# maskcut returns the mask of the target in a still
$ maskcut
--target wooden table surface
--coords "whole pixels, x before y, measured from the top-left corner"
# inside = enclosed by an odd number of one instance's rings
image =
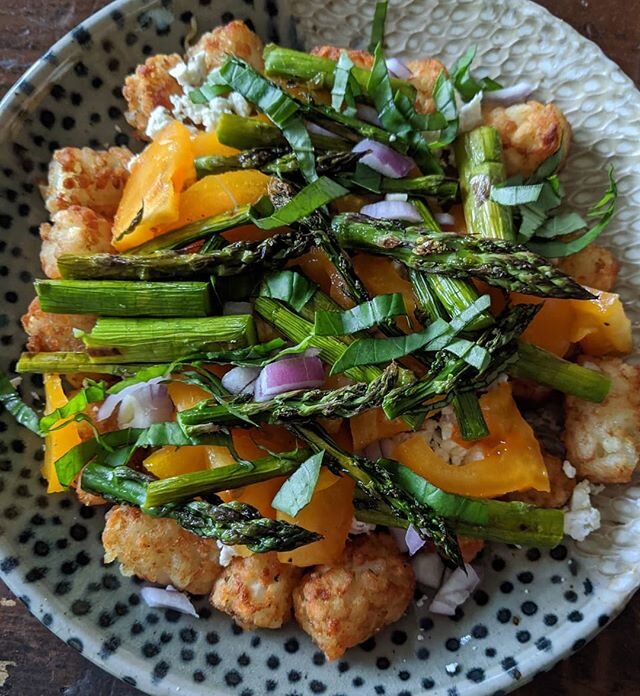
[[[140,692],[107,675],[60,641],[29,614],[0,581],[0,694],[15,696],[46,696],[57,694],[64,696],[132,696]],[[545,694],[556,696],[634,696],[640,693],[640,662],[637,645],[640,634],[640,593],[617,620],[579,653],[520,690],[522,696]],[[53,42],[87,16],[106,4],[103,0],[0,0],[0,97]],[[640,16],[635,0],[543,0],[539,2],[594,41],[640,85]]]

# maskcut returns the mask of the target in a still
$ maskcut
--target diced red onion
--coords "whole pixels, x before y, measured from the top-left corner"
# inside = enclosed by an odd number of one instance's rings
[[[401,552],[407,552],[408,550],[407,546],[405,542],[405,538],[406,530],[397,528],[390,527],[389,531],[396,544],[398,548]]]
[[[437,222],[441,225],[454,225],[456,221],[454,216],[449,213],[436,213],[434,216]]]
[[[527,81],[522,81],[512,86],[493,91],[484,92],[484,100],[500,104],[506,106],[526,101],[529,96],[535,89],[535,85]]]
[[[97,414],[97,420],[101,421],[110,417],[116,407],[119,407],[118,414],[118,424],[120,428],[146,428],[154,423],[167,422],[173,419],[174,406],[166,386],[160,383],[163,378],[158,377],[145,382],[138,383],[125,388],[118,393],[109,395],[102,404]]]
[[[391,76],[401,79],[410,79],[413,75],[412,71],[399,59],[395,57],[392,57],[385,60],[387,69]]]
[[[411,203],[399,201],[385,201],[364,205],[359,212],[372,218],[383,219],[402,220],[412,222],[421,222],[422,218],[417,210]]]
[[[322,127],[317,124],[306,121],[305,124],[308,132],[318,135],[334,138],[338,138],[339,136],[329,130]]]
[[[465,571],[460,568],[456,568],[451,574],[442,584],[431,603],[429,610],[433,613],[451,616],[455,614],[456,608],[465,602],[479,584],[480,580],[480,576],[470,564],[465,564]]]
[[[224,315],[229,315],[252,314],[253,310],[250,302],[244,302],[229,301],[224,303],[222,310]]]
[[[321,351],[319,348],[311,347],[305,349],[304,354],[303,352],[304,357],[316,357],[320,355]]]
[[[392,438],[387,438],[380,440],[380,443],[382,451],[382,455],[384,458],[393,459],[395,454],[395,451],[398,445],[402,440],[396,439],[400,436],[395,436]],[[406,439],[406,437],[402,439]]]
[[[383,457],[381,446],[381,441],[374,441],[366,446],[363,450],[362,453],[366,458],[375,461]]]
[[[279,394],[295,390],[316,388],[323,385],[325,377],[323,364],[318,357],[303,357],[286,358],[270,363],[262,369],[256,383],[254,395],[255,401],[266,401]]]
[[[262,370],[257,367],[234,367],[221,378],[221,383],[224,388],[232,394],[237,395],[253,395],[256,382]]]
[[[365,154],[360,158],[360,162],[368,166],[375,171],[385,176],[392,178],[401,178],[407,175],[415,166],[415,162],[410,158],[377,141],[367,138],[356,144],[352,151],[356,153],[364,152]]]
[[[141,588],[140,594],[143,600],[149,607],[156,608],[163,608],[172,609],[181,613],[193,616],[199,619],[199,616],[187,595],[174,589],[173,587],[169,586],[165,589],[149,586],[145,586]]]
[[[425,552],[415,555],[411,562],[415,573],[416,579],[421,585],[435,589],[441,586],[445,569],[444,563],[437,553]]]
[[[424,545],[426,542],[420,535],[418,530],[411,523],[405,533],[405,542],[410,556],[414,556]]]
[[[464,133],[474,129],[482,124],[482,106],[483,92],[478,92],[469,102],[460,104],[458,111],[458,128],[459,132]]]
[[[365,104],[357,104],[357,114],[360,119],[364,121],[377,126],[382,126],[377,112],[372,106]]]
[[[386,201],[408,201],[408,193],[388,193],[384,196]]]

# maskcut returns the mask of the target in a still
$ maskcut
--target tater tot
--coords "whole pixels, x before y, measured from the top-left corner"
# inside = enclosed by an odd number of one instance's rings
[[[238,625],[245,629],[266,628],[277,629],[289,621],[292,615],[292,597],[294,589],[302,575],[302,570],[291,565],[279,563],[276,552],[252,554],[247,558],[235,557],[222,571],[214,586],[210,600],[213,607],[231,616]]]
[[[640,457],[640,367],[626,364],[619,359],[592,359],[581,361],[585,366],[600,370],[612,379],[611,391],[601,404],[590,402],[568,395],[565,400],[565,429],[564,440],[567,452],[567,458],[577,470],[579,476],[586,478],[595,483],[624,483],[629,481],[638,464]]]
[[[94,150],[90,148],[66,147],[55,151],[49,166],[48,183],[42,190],[46,208],[52,214],[76,205],[88,208],[100,216],[111,219],[115,214],[129,175],[127,165],[133,155],[126,147],[113,147],[107,150]]]
[[[165,55],[159,54],[150,57],[142,64],[137,66],[135,72],[126,78],[122,92],[127,103],[126,120],[138,133],[139,137],[144,137],[151,113],[158,107],[164,107],[168,109],[172,107],[170,97],[181,93],[181,87],[168,71],[182,61],[178,54]]]
[[[22,325],[28,336],[27,350],[31,352],[64,351],[84,351],[84,345],[81,340],[73,335],[74,328],[89,332],[95,323],[96,318],[91,315],[74,315],[47,313],[41,310],[39,299],[35,298],[30,304],[26,314],[21,319]]]
[[[248,28],[245,23],[239,20],[235,20],[227,24],[216,28],[212,31],[204,34],[187,52],[186,56],[187,60],[199,53],[204,53],[204,60],[205,68],[209,71],[223,63],[228,55],[232,55],[242,59],[251,65],[260,72],[264,70],[263,53],[264,45],[259,36]]]
[[[423,113],[432,113],[435,109],[435,104],[433,98],[433,93],[436,81],[441,72],[446,72],[445,66],[438,60],[434,58],[425,58],[423,59],[408,61],[407,66],[412,73],[412,77],[408,81],[417,89],[416,102],[416,111]]]
[[[503,147],[507,175],[521,174],[526,177],[533,173],[538,167],[562,145],[561,166],[566,159],[571,142],[571,127],[561,111],[553,104],[545,104],[535,101],[531,101],[514,105],[505,108],[501,106],[494,107],[488,106],[483,109],[483,120],[486,125],[495,127],[499,132]]]
[[[58,267],[58,258],[64,254],[86,254],[106,252],[111,252],[111,225],[110,221],[86,207],[72,206],[53,214],[51,223],[43,223],[40,227],[40,234],[42,241],[40,260],[43,271],[50,278],[57,279],[61,277]]]
[[[340,561],[332,565],[318,566],[305,577],[294,593],[295,616],[304,631],[308,633],[330,661],[338,658],[349,648],[362,642],[399,618],[405,611],[413,595],[415,584],[415,575],[407,557],[401,554],[392,538],[387,533],[374,533],[356,539],[347,546]]]
[[[611,251],[596,244],[591,244],[584,249],[577,253],[566,257],[560,260],[559,265],[560,269],[577,280],[580,284],[608,292],[614,288],[620,268],[620,263]]]
[[[125,506],[115,506],[106,514],[106,523],[102,538],[105,551],[105,564],[119,560],[121,573],[126,576],[137,576],[151,582],[171,586],[200,596],[210,592],[215,580],[221,571],[218,548],[214,540],[203,539],[183,529],[173,520],[145,515],[137,508]]]
[[[311,54],[337,62],[342,51],[346,51],[347,54],[356,67],[370,70],[373,65],[373,56],[368,52],[363,50],[347,49],[329,45],[324,45],[315,47],[310,52]]]

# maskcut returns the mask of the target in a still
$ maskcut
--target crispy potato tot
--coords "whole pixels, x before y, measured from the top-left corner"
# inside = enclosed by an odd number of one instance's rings
[[[302,570],[293,566],[280,563],[275,552],[250,555],[246,558],[234,557],[216,581],[210,600],[213,607],[231,616],[238,625],[245,629],[266,628],[277,629],[289,621],[292,615],[292,597],[294,589],[302,575]]]
[[[102,537],[105,553],[105,563],[119,560],[121,573],[126,576],[134,575],[154,583],[173,586],[177,589],[199,595],[208,594],[221,571],[218,548],[214,540],[203,539],[183,529],[173,520],[145,515],[137,508],[126,506],[115,506],[106,514],[106,524]]]
[[[572,494],[576,484],[576,479],[569,478],[565,473],[563,469],[563,464],[561,459],[545,453],[544,458],[549,477],[550,488],[549,492],[530,490],[507,494],[503,499],[509,501],[519,501],[542,508],[559,508],[566,504]]]
[[[349,648],[362,642],[399,618],[405,611],[413,595],[415,584],[415,575],[407,558],[399,552],[393,539],[386,533],[374,533],[368,536],[358,537],[347,546],[340,561],[336,564],[319,566],[306,576],[294,593],[294,605],[296,618],[305,632],[309,634],[329,660],[337,659]]]
[[[91,315],[74,315],[47,313],[41,310],[39,299],[35,298],[30,304],[26,314],[21,319],[22,325],[28,336],[27,349],[30,352],[63,351],[84,351],[84,345],[81,340],[73,336],[73,328],[90,331],[95,323],[96,318]]]
[[[264,70],[263,53],[264,45],[260,37],[248,28],[245,23],[239,20],[235,20],[225,25],[217,27],[213,31],[206,33],[187,51],[186,60],[190,59],[199,53],[204,53],[206,70],[209,71],[223,63],[228,55],[233,55],[244,60],[260,72]]]
[[[441,71],[446,72],[445,66],[438,60],[434,58],[425,58],[423,59],[407,61],[407,66],[413,75],[408,81],[417,89],[416,102],[416,110],[421,113],[430,113],[435,111],[435,104],[432,96],[436,81]]]
[[[499,106],[492,108],[488,106],[483,109],[483,118],[485,125],[492,126],[499,131],[502,142],[507,173],[508,177],[519,173],[525,176],[532,174],[538,167],[562,145],[562,153],[561,167],[566,159],[571,141],[571,127],[562,113],[554,104],[542,104],[536,101],[530,101],[525,103],[513,105],[506,108]]]
[[[335,46],[327,45],[314,47],[310,52],[311,54],[337,62],[342,51],[346,51],[348,56],[356,67],[364,69],[370,70],[373,65],[373,55],[367,51],[352,49],[346,49]]]
[[[568,459],[577,470],[579,476],[596,483],[623,483],[629,481],[638,464],[640,453],[640,367],[626,364],[619,359],[581,359],[582,364],[600,370],[612,378],[611,392],[601,404],[584,401],[568,395],[565,401],[565,428],[564,439]]]
[[[86,254],[106,252],[112,251],[111,244],[111,222],[87,207],[73,206],[53,214],[51,223],[43,223],[40,227],[40,234],[42,241],[40,260],[43,271],[47,277],[55,279],[61,278],[57,262],[59,257],[64,254]]]
[[[581,284],[604,291],[609,292],[614,288],[620,268],[620,263],[611,251],[596,244],[591,244],[579,252],[566,257],[560,260],[559,267],[563,272],[573,277]]]
[[[129,172],[127,166],[133,155],[126,147],[113,147],[107,150],[94,150],[87,147],[83,148],[67,147],[55,151],[49,166],[47,186],[41,189],[47,210],[52,214],[76,206],[88,208],[98,215],[111,219],[115,215]]]
[[[170,96],[182,93],[180,84],[167,72],[181,61],[181,57],[177,54],[165,55],[159,54],[149,57],[143,64],[138,65],[134,73],[126,78],[123,89],[123,95],[127,102],[128,107],[125,116],[126,120],[138,133],[139,137],[144,137],[151,113],[158,107],[164,107],[168,109],[172,107]]]

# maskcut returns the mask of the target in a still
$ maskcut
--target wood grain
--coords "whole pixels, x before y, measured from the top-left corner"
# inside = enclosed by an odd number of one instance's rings
[[[0,695],[15,696],[49,696],[57,693],[63,696],[134,696],[140,692],[107,675],[60,641],[29,614],[0,581]],[[640,664],[637,647],[640,618],[640,594],[617,620],[579,653],[537,678],[518,692],[519,696],[538,696],[545,693],[554,696],[634,696],[640,693]],[[67,31],[106,3],[99,0],[0,0],[0,97],[36,59]],[[541,0],[541,4],[599,45],[610,58],[617,62],[636,83],[640,85],[640,12],[634,11],[634,0]]]

